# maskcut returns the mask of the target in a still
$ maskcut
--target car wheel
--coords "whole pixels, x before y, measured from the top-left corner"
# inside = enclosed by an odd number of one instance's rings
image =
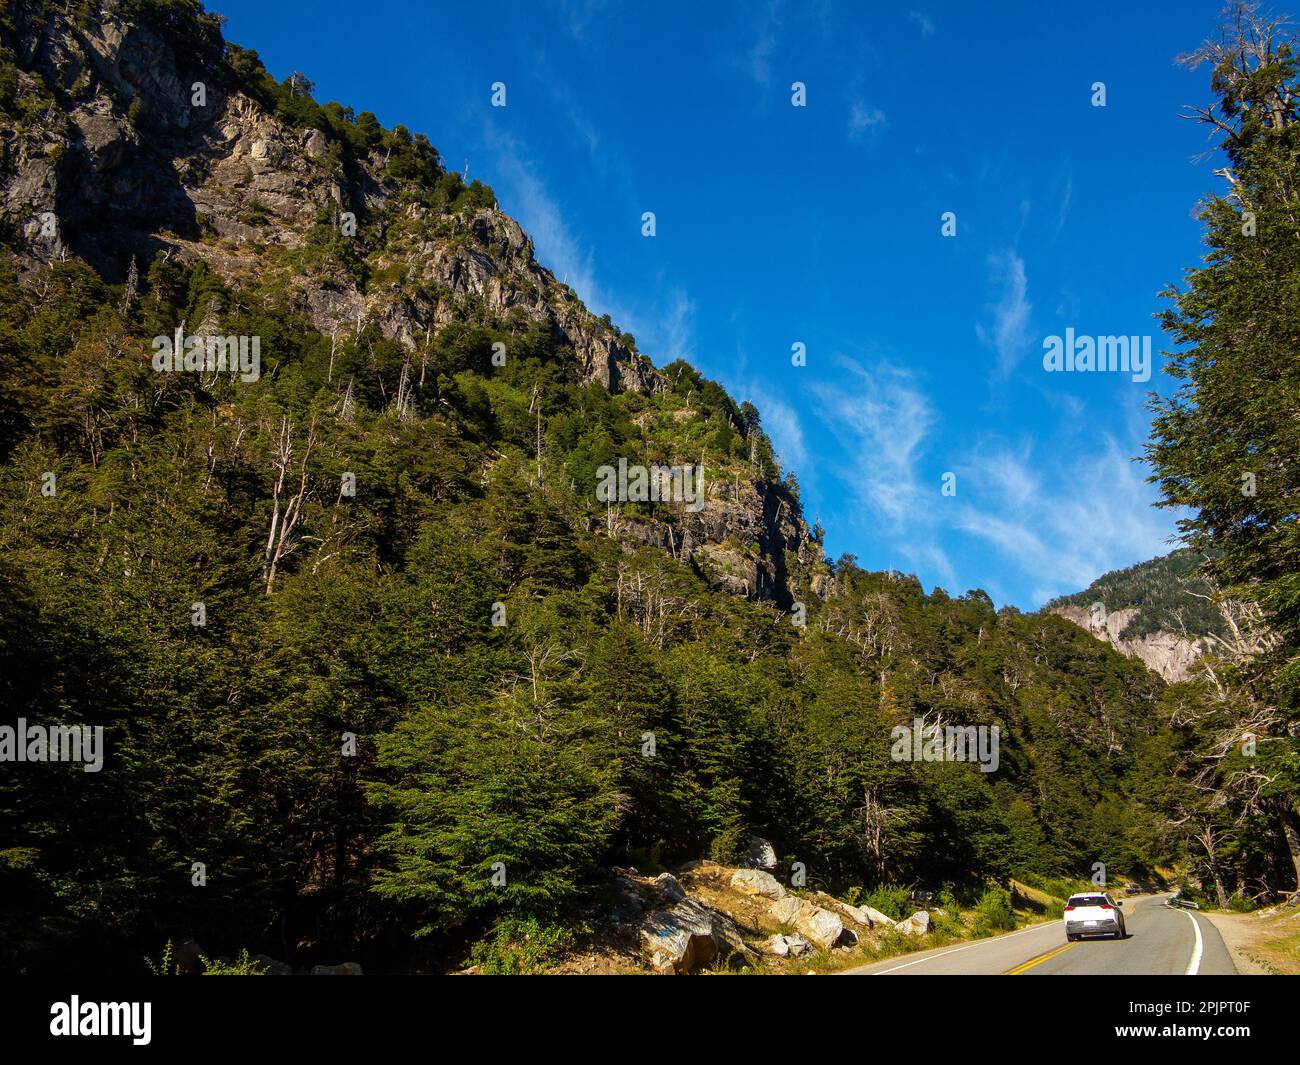
[[[1071,942],[1077,941],[1079,938],[1079,936],[1075,934],[1067,934],[1067,940]]]

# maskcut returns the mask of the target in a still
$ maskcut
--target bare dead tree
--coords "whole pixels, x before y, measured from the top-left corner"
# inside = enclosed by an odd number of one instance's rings
[[[1225,136],[1219,146],[1231,153],[1247,144],[1247,123],[1259,123],[1267,131],[1278,132],[1297,122],[1296,87],[1285,76],[1283,49],[1291,45],[1290,18],[1263,15],[1259,4],[1245,0],[1236,0],[1228,7],[1218,40],[1207,40],[1196,50],[1179,56],[1175,61],[1190,71],[1208,62],[1213,67],[1215,88],[1228,103],[1189,108],[1183,118],[1200,122]],[[1216,170],[1232,187],[1232,195],[1247,210],[1251,209],[1241,182],[1232,166]]]
[[[302,455],[295,468],[295,454],[293,424],[287,415],[282,415],[272,450],[272,466],[274,477],[272,513],[264,555],[263,577],[266,595],[271,594],[278,570],[283,561],[297,549],[301,539],[297,535],[308,496],[310,458],[317,442],[315,417],[311,421]]]

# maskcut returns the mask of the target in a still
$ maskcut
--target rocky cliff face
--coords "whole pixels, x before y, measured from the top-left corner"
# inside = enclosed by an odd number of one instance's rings
[[[1170,683],[1188,679],[1194,664],[1209,648],[1211,642],[1201,637],[1193,638],[1162,631],[1125,639],[1123,633],[1140,614],[1138,608],[1125,608],[1112,611],[1092,610],[1074,606],[1055,607],[1051,612],[1072,621],[1099,639],[1110,644],[1127,656],[1139,659]]]
[[[170,20],[165,8],[108,1],[90,10],[57,14],[36,3],[15,3],[5,41],[13,53],[25,118],[0,130],[0,220],[22,236],[14,243],[22,272],[70,256],[82,257],[108,282],[121,283],[162,256],[181,262],[202,262],[232,286],[277,284],[321,335],[358,334],[367,324],[410,352],[466,313],[545,324],[574,354],[576,377],[614,391],[663,394],[668,380],[608,320],[596,317],[535,258],[533,242],[516,222],[488,201],[451,211],[432,209],[389,164],[392,146],[345,144],[321,128],[300,128],[280,117],[248,75],[247,53],[226,45],[213,18]],[[787,556],[820,564],[820,553],[790,494],[779,484],[719,471],[700,512],[621,526],[626,542],[654,544],[693,564],[716,583],[740,595],[783,600],[805,593],[787,571]],[[350,240],[346,257],[319,254],[323,241]]]
[[[821,561],[819,545],[811,538],[810,530],[790,497],[767,482],[735,479],[710,482],[705,478],[705,496],[698,512],[683,508],[668,521],[621,521],[615,531],[626,541],[654,545],[696,565],[711,582],[735,594],[755,599],[786,601],[821,592],[818,581],[802,576]],[[790,573],[790,561],[794,561],[796,572]]]
[[[78,254],[110,281],[122,281],[134,260],[146,264],[158,253],[205,261],[228,281],[268,268],[268,249],[299,249],[322,217],[337,225],[346,212],[373,223],[358,225],[355,237],[373,275],[394,279],[365,287],[344,273],[295,271],[292,280],[302,308],[323,334],[358,318],[379,323],[388,337],[406,344],[455,318],[458,301],[472,296],[496,313],[518,308],[532,319],[554,321],[581,359],[583,375],[612,389],[652,391],[665,385],[660,374],[535,260],[532,242],[514,221],[492,206],[442,219],[437,237],[425,236],[419,224],[427,209],[399,202],[400,183],[386,174],[380,151],[346,166],[338,146],[320,129],[293,130],[226,77],[218,42],[189,52],[178,50],[166,32],[120,17],[121,4],[109,2],[79,24],[43,18],[33,4],[15,7],[21,93],[50,98],[50,109],[25,128],[5,131],[3,214],[23,228],[31,263]],[[59,222],[53,238],[42,238],[42,217],[51,210]]]

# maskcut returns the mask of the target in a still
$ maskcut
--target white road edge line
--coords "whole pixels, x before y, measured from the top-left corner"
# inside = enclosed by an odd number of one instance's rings
[[[937,954],[930,955],[886,970],[864,975],[884,975],[954,953],[1021,935],[1031,931],[1039,930],[1057,922],[1049,922],[1031,926],[1022,930],[1002,936],[973,943]]]
[[[1179,909],[1191,922],[1195,933],[1195,941],[1193,951],[1187,968],[1184,974],[1190,976],[1198,975],[1199,969],[1203,954],[1203,939],[1199,924],[1193,915],[1185,909]]]

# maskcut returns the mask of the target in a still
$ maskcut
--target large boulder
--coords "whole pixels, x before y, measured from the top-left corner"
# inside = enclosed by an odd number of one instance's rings
[[[896,924],[896,929],[910,935],[923,935],[930,931],[931,920],[928,911],[917,911],[905,920]]]
[[[744,864],[751,869],[757,869],[769,872],[775,872],[778,867],[777,857],[773,844],[769,841],[757,836],[750,836],[748,843],[748,850]]]
[[[691,972],[721,957],[734,953],[749,953],[737,929],[726,917],[708,909],[689,898],[683,898],[647,914],[639,927],[639,936],[643,952],[656,972],[681,974]]]
[[[776,900],[783,899],[787,895],[784,887],[770,873],[757,869],[741,869],[734,873],[730,881],[730,886],[735,890],[745,894],[761,896]]]
[[[844,930],[842,919],[832,911],[818,907],[808,906],[808,910],[801,914],[796,923],[798,930],[813,943],[823,950],[828,950],[838,943]]]
[[[796,925],[799,918],[808,904],[798,897],[791,895],[786,895],[771,906],[769,913],[778,922],[791,926]]]
[[[788,936],[777,934],[770,937],[765,944],[765,950],[772,955],[779,957],[797,957],[809,953],[812,948],[810,943],[803,937],[798,935]]]
[[[897,924],[892,918],[869,906],[864,906],[854,908],[867,920],[860,922],[872,927],[881,927],[892,930]]]
[[[314,965],[310,971],[310,975],[363,975],[361,964],[354,962],[345,962],[340,964],[331,966],[323,965]]]
[[[857,907],[822,892],[813,892],[811,897],[813,902],[825,909],[829,909],[850,921],[865,928],[870,928],[880,926],[892,928],[895,922],[870,907]]]
[[[793,926],[797,931],[822,950],[829,950],[840,940],[844,927],[841,917],[831,909],[815,905],[807,900],[791,895],[787,895],[773,903],[769,910],[771,917],[782,924]]]

